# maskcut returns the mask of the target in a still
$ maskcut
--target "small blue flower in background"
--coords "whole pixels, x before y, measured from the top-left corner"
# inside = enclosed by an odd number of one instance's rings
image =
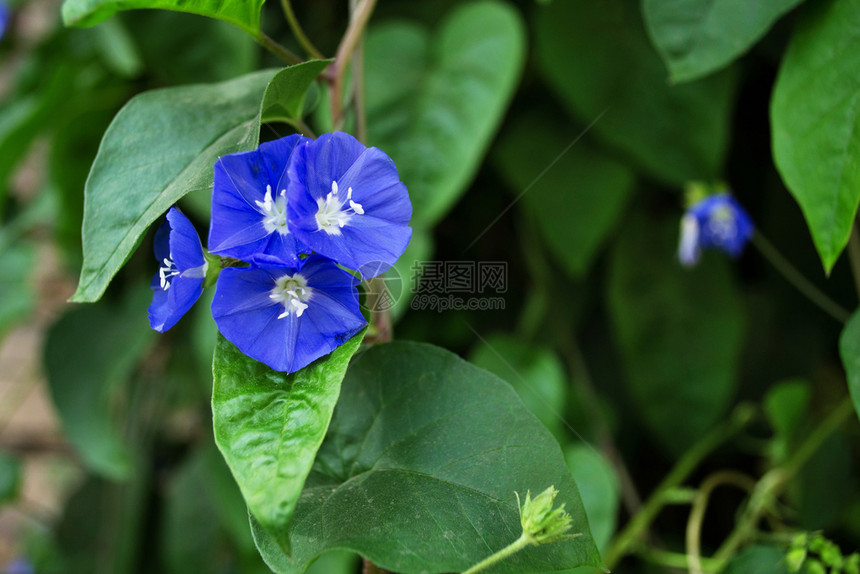
[[[289,166],[290,183],[287,190],[289,227],[299,240],[314,251],[360,273],[365,280],[385,272],[403,253],[413,232],[409,225],[412,209],[406,187],[400,180],[394,162],[378,148],[367,148],[349,134],[336,132],[324,135],[296,149],[296,156]]]
[[[7,31],[10,23],[12,14],[8,4],[0,0],[0,40],[5,36]]]
[[[713,248],[719,249],[735,257],[739,255],[753,234],[754,228],[751,218],[735,199],[728,192],[707,197],[693,204],[686,212],[682,219],[678,255],[680,262],[687,267],[698,263],[702,249]]]
[[[290,230],[287,220],[287,167],[297,147],[311,140],[295,134],[274,141],[261,144],[257,150],[227,155],[215,163],[211,218],[208,244],[211,252],[251,262],[262,255],[268,260],[276,260],[285,265],[295,265],[302,250]]]
[[[189,220],[177,208],[173,207],[167,213],[167,219],[156,232],[154,244],[155,255],[160,265],[159,270],[152,280],[151,287],[154,291],[152,303],[148,310],[150,325],[155,331],[164,332],[171,328],[191,307],[201,295],[208,266],[197,232]]]
[[[325,257],[313,255],[293,267],[266,267],[228,268],[223,270],[217,280],[215,297],[212,304],[212,313],[221,334],[248,356],[264,363],[276,370],[290,373],[329,353],[367,325],[358,307],[357,278],[341,269]]]

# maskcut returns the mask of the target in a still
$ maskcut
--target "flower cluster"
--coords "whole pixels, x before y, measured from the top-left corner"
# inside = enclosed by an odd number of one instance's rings
[[[240,263],[220,271],[211,310],[221,334],[247,355],[279,371],[294,372],[333,350],[367,324],[358,307],[357,281],[374,277],[388,270],[403,253],[411,237],[411,202],[392,160],[379,149],[367,148],[348,134],[336,132],[312,140],[296,134],[260,145],[258,150],[224,156],[215,165],[208,247],[211,253]],[[208,267],[200,243],[189,221],[174,207],[156,237],[156,257],[162,265],[152,285],[155,292],[150,310],[151,325],[158,331],[169,329],[200,295]]]
[[[751,218],[737,201],[727,192],[706,197],[692,204],[687,210],[682,219],[678,255],[680,262],[686,266],[693,266],[698,262],[702,249],[715,248],[723,251],[734,257],[738,256],[752,236],[754,228]]]

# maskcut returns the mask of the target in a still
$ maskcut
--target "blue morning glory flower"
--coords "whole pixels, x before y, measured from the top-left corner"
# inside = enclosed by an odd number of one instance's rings
[[[295,134],[274,141],[261,144],[257,150],[232,154],[219,158],[215,165],[211,218],[208,244],[210,252],[251,262],[262,255],[269,260],[273,259],[287,265],[296,265],[300,251],[311,251],[300,247],[287,222],[287,167],[295,150],[311,140]]]
[[[290,373],[302,368],[314,360],[329,353],[367,325],[358,307],[357,279],[323,256],[314,255],[291,267],[254,266],[242,268],[225,268],[219,276],[212,306],[212,313],[221,334],[239,348],[245,355],[262,362],[276,370]]]
[[[686,266],[692,266],[698,262],[702,249],[711,248],[719,249],[735,257],[739,255],[753,234],[754,228],[751,218],[735,199],[728,192],[707,197],[690,207],[682,218],[678,256],[681,263]]]
[[[189,220],[175,206],[168,211],[166,220],[157,230],[154,243],[155,256],[160,266],[159,270],[152,280],[151,287],[154,291],[152,302],[148,310],[150,325],[155,331],[164,332],[171,328],[191,307],[201,295],[208,266],[198,234]]]
[[[297,149],[288,169],[290,182],[287,190],[289,227],[299,240],[316,252],[360,273],[363,278],[375,277],[391,267],[404,251],[413,232],[409,226],[412,210],[406,186],[400,181],[394,162],[380,149],[366,147],[350,135],[342,132],[328,133]]]

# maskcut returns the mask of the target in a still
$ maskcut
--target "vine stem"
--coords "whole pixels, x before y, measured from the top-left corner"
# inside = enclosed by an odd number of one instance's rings
[[[669,500],[668,493],[681,485],[697,466],[714,450],[746,426],[753,419],[753,408],[747,405],[740,405],[733,413],[730,419],[710,432],[684,454],[658,486],[636,515],[632,517],[625,527],[614,539],[604,557],[605,565],[611,570],[624,556],[630,552],[662,508]]]
[[[307,36],[301,26],[292,8],[290,0],[281,0],[281,6],[287,21],[294,35],[307,54],[316,59],[323,59],[324,57]]]
[[[533,538],[524,532],[521,536],[515,541],[506,547],[490,556],[466,570],[462,574],[473,574],[486,569],[507,558],[523,549],[529,545],[534,543]]]
[[[689,574],[703,574],[703,560],[701,554],[701,532],[706,509],[712,492],[717,487],[723,485],[733,485],[750,492],[754,490],[756,482],[752,477],[736,471],[727,470],[714,473],[704,480],[697,493],[692,505],[686,531],[686,547],[688,562]]]
[[[332,65],[330,92],[332,122],[336,127],[339,122],[342,112],[342,97],[343,83],[347,67],[378,0],[362,0],[355,8],[351,16],[350,23],[341,41],[336,54],[335,60]]]
[[[812,302],[836,320],[842,323],[846,323],[851,314],[847,310],[835,302],[811,282],[784,257],[760,232],[756,231],[751,240],[753,244],[759,251],[774,267],[782,276]]]
[[[824,441],[844,423],[854,411],[853,403],[850,397],[846,397],[813,431],[787,462],[782,466],[772,469],[759,480],[750,498],[747,508],[736,527],[712,557],[717,563],[716,571],[721,570],[741,545],[755,533],[755,528],[762,515],[789,480],[794,477],[822,445]]]
[[[255,38],[258,43],[279,58],[288,64],[292,65],[300,63],[303,61],[300,57],[261,31],[259,36]]]

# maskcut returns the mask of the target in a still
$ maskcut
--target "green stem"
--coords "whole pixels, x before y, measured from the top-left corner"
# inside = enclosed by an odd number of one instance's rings
[[[693,503],[687,525],[686,532],[686,547],[690,574],[703,574],[703,567],[706,560],[701,557],[701,531],[708,502],[711,494],[716,487],[723,485],[733,485],[748,491],[752,491],[756,484],[755,480],[747,475],[736,471],[720,471],[709,476],[702,484]]]
[[[280,44],[264,33],[260,31],[260,37],[255,38],[258,43],[283,61],[290,65],[301,63],[303,60],[299,56]]]
[[[523,549],[530,544],[534,543],[533,539],[524,532],[519,539],[506,547],[464,571],[463,574],[473,574],[490,567]]]
[[[759,480],[750,498],[747,508],[737,526],[714,555],[718,571],[722,569],[743,543],[754,536],[756,527],[762,515],[788,482],[792,479],[817,451],[828,437],[840,427],[854,412],[852,401],[849,397],[843,400],[811,434],[783,466],[772,469]]]
[[[722,425],[714,429],[689,450],[682,457],[658,486],[637,514],[633,516],[626,526],[615,538],[604,556],[604,562],[611,571],[638,541],[667,501],[666,492],[679,486],[706,457],[719,446],[738,432],[752,420],[753,412],[751,406],[739,405],[732,414],[731,418]]]
[[[686,554],[659,550],[646,545],[637,545],[631,550],[635,555],[648,562],[670,568],[681,569],[687,569],[688,558]],[[712,559],[702,558],[702,565],[709,571],[713,570]]]
[[[838,321],[844,323],[849,319],[850,313],[820,290],[791,264],[758,230],[753,236],[751,241],[759,251],[778,271],[790,283],[812,302],[832,317]]]
[[[319,59],[324,59],[322,53],[317,49],[304,32],[291,6],[290,0],[281,0],[281,6],[287,21],[294,35],[299,43],[312,58]]]

